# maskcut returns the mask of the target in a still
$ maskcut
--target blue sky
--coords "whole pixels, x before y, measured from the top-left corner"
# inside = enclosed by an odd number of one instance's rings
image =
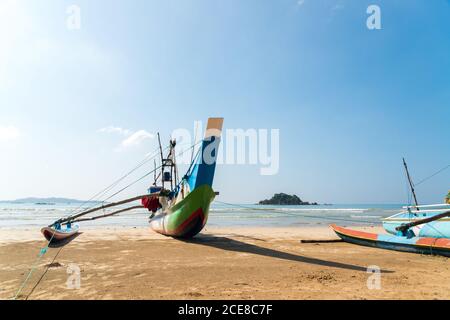
[[[91,1],[16,1],[2,0],[0,6],[0,190],[0,200],[29,196],[57,196],[88,198],[130,169],[156,146],[150,135],[160,131],[165,141],[173,128],[193,128],[193,122],[212,116],[224,116],[226,128],[280,128],[280,169],[277,175],[261,176],[256,165],[222,165],[217,170],[215,187],[221,194],[218,200],[251,203],[280,192],[295,193],[305,200],[336,203],[404,203],[407,199],[401,157],[406,156],[416,182],[450,163],[449,129],[450,107],[450,5],[448,1],[279,0],[275,1],[239,0]],[[420,202],[440,202],[449,189],[450,169],[416,188]],[[382,30],[368,30],[366,9],[372,3],[381,7]],[[81,8],[81,30],[71,30],[66,27],[67,7],[73,3]],[[125,192],[123,196],[142,192],[150,181],[144,181]],[[111,130],[100,130],[110,126],[129,131]]]

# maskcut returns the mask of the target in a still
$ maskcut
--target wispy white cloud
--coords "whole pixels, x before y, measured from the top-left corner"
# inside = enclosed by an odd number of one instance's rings
[[[121,146],[126,148],[127,147],[136,146],[141,144],[145,140],[154,138],[154,135],[144,130],[140,130],[130,135],[129,137],[122,141]]]
[[[305,2],[305,0],[298,0],[297,3],[298,6],[302,6]]]
[[[118,134],[126,136],[130,134],[131,132],[130,130],[119,127],[111,126],[107,126],[109,127],[105,127],[98,130],[98,132],[105,133],[118,133]]]
[[[126,137],[125,139],[121,141],[120,145],[114,151],[120,151],[130,147],[137,146],[144,142],[145,140],[152,139],[156,136],[155,135],[144,130],[139,130],[135,132],[131,130],[120,127],[114,126],[111,125],[97,130],[97,132],[101,133],[112,134],[117,134]]]
[[[10,141],[16,139],[21,136],[19,129],[14,126],[0,126],[0,141]]]

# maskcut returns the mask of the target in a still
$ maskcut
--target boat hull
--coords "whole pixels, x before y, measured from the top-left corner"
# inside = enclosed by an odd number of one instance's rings
[[[208,218],[210,205],[216,195],[209,185],[204,185],[199,187],[198,187],[186,196],[187,197],[166,211],[159,214],[150,220],[150,227],[155,231],[163,235],[181,238],[191,238],[198,234],[202,230],[206,223]]]
[[[57,242],[62,241],[73,236],[78,233],[80,227],[76,226],[72,226],[71,228],[67,229],[56,230],[56,229],[49,227],[45,227],[41,229],[41,232],[47,240],[53,242]]]
[[[450,239],[443,238],[421,237],[415,237],[409,238],[391,235],[389,234],[378,234],[348,229],[334,225],[330,226],[338,236],[343,240],[350,243],[384,249],[406,252],[425,254],[440,255],[450,257]]]

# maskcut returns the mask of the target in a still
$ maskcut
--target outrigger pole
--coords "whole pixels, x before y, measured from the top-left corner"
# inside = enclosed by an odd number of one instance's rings
[[[418,206],[419,206],[416,195],[414,187],[414,185],[410,176],[407,164],[405,160],[405,158],[403,158],[403,162],[407,176],[410,187],[414,198],[416,209],[418,211],[420,210]]]
[[[156,193],[143,195],[142,195],[131,198],[130,198],[116,202],[114,202],[104,205],[87,210],[72,216],[66,218],[62,218],[54,222],[53,224],[49,225],[49,227],[51,227],[57,224],[65,224],[65,223],[73,221],[78,218],[93,212],[101,210],[120,205],[138,200],[140,200],[144,198],[154,196],[158,196],[159,192]],[[137,208],[133,207],[131,207],[135,209]]]
[[[73,220],[70,222],[76,222],[89,221],[96,220],[102,218],[108,217],[122,213],[128,211],[145,208],[144,206],[140,205],[136,206],[134,206],[132,207],[126,208],[116,211],[110,213],[97,216],[94,217],[84,218]],[[64,223],[62,224],[67,224],[68,222]]]
[[[419,220],[405,224],[402,225],[396,228],[397,232],[398,231],[404,232],[413,227],[416,226],[424,224],[450,216],[450,211],[449,211],[444,212],[444,213],[436,215],[435,216]]]

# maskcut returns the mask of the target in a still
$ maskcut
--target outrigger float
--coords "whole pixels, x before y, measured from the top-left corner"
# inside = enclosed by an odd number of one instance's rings
[[[149,222],[150,226],[154,231],[164,235],[179,238],[191,238],[198,234],[204,227],[207,222],[210,205],[217,194],[212,187],[215,171],[218,148],[220,143],[223,123],[223,118],[209,118],[204,138],[201,142],[196,156],[192,158],[189,168],[184,176],[179,179],[176,161],[175,148],[177,142],[170,140],[168,155],[164,157],[159,136],[161,164],[157,169],[155,164],[153,185],[149,188],[147,193],[142,195],[116,202],[109,203],[74,214],[68,217],[59,219],[52,224],[40,230],[48,241],[60,241],[73,236],[80,230],[76,223],[114,216],[127,211],[145,208],[150,212]],[[84,217],[94,212],[130,203],[135,201],[141,201],[141,204],[121,209],[116,211],[93,217]],[[159,174],[155,175],[158,168],[160,170]]]
[[[449,194],[446,200],[447,204],[423,205],[419,205],[417,199],[413,183],[408,170],[405,160],[403,160],[405,169],[415,204],[410,206],[404,206],[402,212],[387,218],[382,221],[383,226],[387,234],[379,234],[360,231],[345,228],[335,225],[330,226],[340,238],[347,242],[355,244],[392,250],[424,254],[440,255],[450,257],[450,203]]]

